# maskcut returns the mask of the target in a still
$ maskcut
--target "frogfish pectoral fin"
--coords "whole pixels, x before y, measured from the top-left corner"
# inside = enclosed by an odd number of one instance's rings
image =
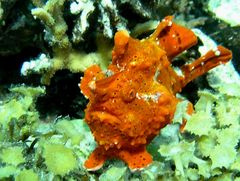
[[[119,152],[117,156],[118,157],[125,162],[126,162],[131,171],[139,170],[140,169],[144,168],[150,164],[152,163],[152,157],[147,151],[145,145],[143,148],[143,146],[141,147],[136,149],[126,150],[119,150]]]
[[[216,46],[216,50],[211,50],[207,52],[204,56],[202,56],[196,60],[189,64],[186,64],[181,67],[181,69],[184,75],[184,79],[182,83],[182,87],[183,87],[191,81],[197,77],[207,72],[211,69],[221,64],[224,64],[228,62],[232,57],[232,52],[226,48],[222,46],[218,46],[217,48]]]
[[[89,171],[94,171],[100,169],[103,165],[105,161],[107,158],[105,154],[104,153],[105,149],[101,147],[97,147],[90,155],[86,161],[85,160],[84,167]]]

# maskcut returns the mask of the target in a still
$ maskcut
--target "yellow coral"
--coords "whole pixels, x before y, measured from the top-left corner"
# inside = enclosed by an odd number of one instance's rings
[[[44,152],[43,157],[45,158],[45,162],[49,171],[50,171],[57,175],[62,175],[62,176],[68,173],[77,167],[77,161],[72,150],[68,148],[63,145],[59,144],[46,144],[44,147]]]
[[[23,156],[23,152],[22,154],[23,149],[21,147],[15,146],[14,147],[4,148],[1,152],[0,158],[2,161],[2,162],[12,165],[16,166],[24,162],[25,162],[25,160]]]
[[[25,169],[21,171],[15,178],[16,181],[39,181],[39,177],[38,176],[32,169],[28,170]]]

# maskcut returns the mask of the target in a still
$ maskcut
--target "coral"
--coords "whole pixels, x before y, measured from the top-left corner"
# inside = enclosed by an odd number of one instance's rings
[[[40,163],[43,165],[46,165],[45,173],[52,173],[53,177],[59,175],[63,177],[69,175],[69,173],[80,173],[84,176],[85,174],[81,165],[82,165],[87,156],[95,147],[95,143],[93,138],[90,133],[89,129],[82,120],[76,120],[61,119],[55,124],[51,123],[47,124],[40,124],[36,131],[39,134],[35,135],[39,138],[38,145],[36,148],[36,154],[35,156],[37,160],[41,160],[43,157],[45,161]],[[43,136],[48,135],[50,136]]]
[[[160,168],[165,168],[165,172],[157,175],[157,178],[165,179],[170,177],[184,180],[189,179],[197,180],[201,179],[205,180],[214,177],[219,180],[224,179],[240,179],[234,174],[239,173],[239,167],[236,167],[239,163],[238,157],[239,153],[238,143],[240,139],[239,129],[240,127],[239,120],[240,114],[237,110],[240,104],[240,98],[238,93],[240,89],[239,85],[240,79],[239,75],[235,71],[231,62],[224,64],[208,72],[207,77],[209,84],[215,91],[203,90],[198,92],[200,98],[194,107],[196,112],[190,117],[185,126],[185,133],[180,135],[179,139],[167,143],[161,142],[159,152],[164,159],[160,156],[160,160],[165,164]],[[198,32],[197,34],[202,40],[204,37],[204,48],[199,49],[205,51],[212,48],[217,45],[206,36]],[[174,165],[176,168],[175,172],[167,172],[169,165]],[[155,138],[158,140],[162,137],[166,139],[164,128],[160,134],[160,138]],[[154,146],[155,140],[150,144],[150,148]],[[182,107],[179,107],[180,110],[182,111]],[[191,136],[187,135],[191,132]],[[192,159],[188,159],[190,155]],[[150,170],[150,166],[146,171]],[[192,167],[191,165],[197,165]],[[185,155],[184,153],[189,153]]]
[[[64,177],[67,179],[74,179],[84,177],[87,175],[82,168],[84,161],[96,145],[88,127],[82,120],[77,120],[61,119],[54,123],[52,119],[51,122],[45,120],[41,120],[37,111],[36,110],[36,98],[40,95],[45,93],[45,89],[40,87],[27,87],[24,85],[13,87],[10,89],[11,93],[7,94],[1,103],[0,116],[1,114],[0,125],[0,142],[0,179],[2,180],[12,178],[16,180],[25,180],[29,179],[34,180],[47,180],[59,177]],[[69,175],[70,172],[75,174],[75,177]],[[89,174],[88,178],[93,178],[93,176]]]
[[[231,63],[229,63],[224,66],[221,66],[214,70],[212,70],[211,74],[208,75],[207,78],[210,85],[220,92],[224,93],[230,96],[240,96],[239,89],[240,89],[240,85],[238,84],[236,84],[236,82],[240,82],[240,79],[238,74]],[[227,86],[222,86],[222,85],[226,85]]]
[[[73,42],[77,43],[78,42],[83,41],[83,36],[86,31],[89,27],[90,25],[88,21],[89,16],[92,14],[95,9],[94,4],[94,2],[89,0],[85,1],[77,0],[75,1],[73,1],[70,6],[70,12],[75,15],[79,15],[79,18],[78,18],[73,30],[72,35],[73,33]]]
[[[131,12],[138,17],[141,17],[142,21],[141,22],[152,19],[159,20],[163,15],[160,10],[164,10],[169,13],[175,8],[170,8],[174,2],[168,2],[167,7],[165,2],[153,2],[149,4],[139,1],[117,1],[103,0],[96,2],[92,0],[80,1],[82,0],[71,0],[69,5],[65,0],[58,1],[54,0],[42,1],[44,0],[32,0],[32,3],[36,6],[31,11],[32,15],[37,19],[40,19],[44,26],[44,39],[49,44],[52,49],[52,54],[42,53],[36,58],[29,62],[24,62],[21,72],[26,76],[32,73],[40,73],[42,76],[42,83],[49,84],[51,78],[57,70],[67,69],[73,72],[82,72],[87,67],[94,64],[99,64],[101,67],[106,69],[106,64],[108,64],[110,60],[110,56],[105,56],[111,50],[104,39],[112,39],[115,31],[123,29],[128,30],[130,26],[131,28],[140,22],[126,20],[124,11],[128,11],[129,6]],[[93,45],[92,38],[96,38],[97,50],[90,50],[95,51],[88,54],[82,51],[77,51],[78,47],[83,47],[87,48],[90,41]],[[137,26],[132,33],[136,36],[145,32]],[[67,16],[72,17],[73,21],[67,25],[66,21],[63,18]],[[153,27],[152,23],[146,23],[144,27],[148,27],[144,31]],[[188,2],[182,1],[183,6]],[[152,7],[154,7],[154,11],[152,11]],[[94,33],[91,32],[94,28]],[[176,4],[174,7],[178,7]],[[45,55],[45,58],[41,58]]]
[[[71,48],[69,49],[55,48],[55,50],[53,58],[50,58],[50,56],[45,54],[41,54],[36,58],[30,61],[28,61],[24,62],[21,68],[21,75],[27,76],[28,75],[34,73],[42,74],[42,80],[41,78],[42,83],[47,84],[49,84],[52,77],[55,73],[56,71],[64,69],[67,69],[74,73],[79,72],[83,72],[88,67],[94,64],[97,64],[105,70],[110,60],[110,47],[109,42],[104,40],[103,38],[99,37],[98,41],[99,47],[97,52],[87,53],[86,53],[82,51],[78,51]]]
[[[94,64],[97,64],[104,69],[106,68],[110,59],[110,52],[107,44],[104,45],[100,47],[98,52],[91,53],[79,52],[75,50],[71,49],[72,50],[62,50],[60,49],[56,52],[55,53],[53,58],[51,58],[47,55],[43,54],[40,54],[39,57],[29,62],[24,62],[21,69],[21,74],[26,76],[32,73],[37,73],[42,74],[42,80],[41,78],[42,83],[47,84],[49,84],[52,77],[55,73],[56,71],[64,69],[67,69],[74,73],[79,72],[83,72],[88,67]]]
[[[20,172],[16,177],[16,181],[39,181],[39,178],[37,174],[31,169],[27,170],[28,169],[25,169],[21,171]]]
[[[44,94],[44,88],[38,87],[35,88],[31,87],[26,87],[23,85],[10,88],[11,94],[7,95],[1,102],[0,117],[0,135],[1,133],[0,142],[0,150],[1,154],[0,159],[1,166],[0,169],[0,179],[7,178],[12,175],[16,175],[20,172],[21,166],[27,162],[25,155],[27,147],[23,141],[28,137],[34,133],[34,129],[38,126],[39,115],[35,108],[35,103],[36,99],[39,95]]]
[[[16,147],[5,148],[1,150],[1,154],[0,158],[2,162],[10,165],[16,166],[24,162],[25,162],[25,160],[22,153],[23,152],[23,148],[15,146]]]
[[[4,167],[0,167],[0,179],[2,179],[7,178],[16,173],[17,170],[18,172],[18,169],[16,167],[12,166],[6,166]]]
[[[212,12],[216,17],[226,22],[232,26],[239,26],[240,24],[240,18],[238,13],[240,10],[240,6],[238,2],[234,0],[210,0],[208,3],[208,10]]]
[[[172,17],[169,16],[164,19],[150,37],[141,41],[130,37],[126,31],[121,31],[117,32],[114,39],[115,45],[112,54],[112,64],[110,64],[107,71],[103,72],[99,66],[93,65],[86,70],[82,79],[80,87],[82,92],[90,101],[86,110],[85,120],[89,126],[98,144],[98,146],[85,163],[85,167],[90,170],[96,170],[102,167],[102,166],[107,159],[116,157],[126,162],[131,170],[143,168],[152,163],[152,157],[146,150],[146,146],[159,132],[164,127],[172,121],[178,102],[182,102],[175,95],[192,80],[218,65],[228,62],[231,58],[231,52],[227,49],[221,46],[209,51],[204,55],[196,60],[180,67],[181,74],[178,75],[171,66],[172,59],[183,51],[196,44],[197,39],[191,30],[185,28],[172,22]],[[184,111],[188,114],[192,114],[192,105],[188,102]],[[188,121],[193,124],[188,127],[194,127],[194,123],[201,123],[203,120],[197,121]],[[209,128],[204,132],[199,132],[200,135],[208,134]],[[195,115],[192,118],[196,120],[200,117]],[[186,120],[184,120],[181,129],[183,129]]]
[[[208,111],[206,115],[206,112],[204,112],[208,110],[201,110],[196,113],[193,114],[189,120],[186,126],[185,125],[185,129],[195,133],[195,134],[200,136],[207,135],[208,135],[210,130],[211,130],[212,126],[214,126],[214,122],[212,118],[212,117]],[[198,126],[204,129],[199,129],[194,125],[200,125]],[[205,120],[208,120],[208,124],[205,123]]]
[[[32,10],[32,14],[35,18],[39,18],[44,24],[46,28],[45,35],[45,39],[54,47],[58,47],[68,49],[71,45],[71,44],[66,33],[67,29],[67,25],[64,19],[63,18],[63,11],[65,0],[50,0],[45,3],[47,4],[43,4],[43,1],[37,1],[33,0],[33,4],[37,7],[33,9]]]
[[[59,122],[56,125],[56,130],[57,132],[62,134],[66,139],[66,140],[70,139],[71,140],[71,144],[76,145],[80,144],[83,139],[84,139],[84,135],[80,135],[78,129],[77,131],[73,123],[71,122],[70,124],[68,120],[63,120]]]
[[[51,78],[57,70],[68,69],[72,72],[82,72],[88,67],[93,64],[99,64],[102,68],[106,67],[109,61],[109,51],[110,53],[109,43],[99,36],[98,41],[98,52],[88,54],[84,52],[78,51],[72,48],[72,44],[70,41],[66,32],[68,28],[66,23],[63,17],[63,10],[65,1],[63,0],[60,1],[50,0],[45,3],[42,1],[37,1],[33,0],[33,4],[37,7],[31,10],[33,16],[41,20],[45,27],[45,40],[50,44],[53,49],[53,58],[50,58],[50,56],[45,54],[41,54],[38,58],[29,62],[25,62],[22,67],[21,71],[22,75],[27,75],[35,72],[43,74],[42,83],[48,84]],[[82,1],[76,2],[74,1],[70,7],[70,11],[74,14],[80,13],[81,18],[77,22],[73,31],[73,42],[77,43],[77,39],[81,39],[82,35],[88,26],[87,19],[89,14],[93,9],[93,2],[89,1],[83,2]]]
[[[121,16],[117,7],[117,3],[114,1],[106,0],[102,0],[98,2],[100,3],[95,3],[95,1],[91,0],[84,1],[78,0],[72,0],[72,2],[70,6],[70,9],[71,13],[79,16],[74,26],[73,33],[72,31],[73,37],[73,43],[77,43],[84,40],[84,35],[87,31],[89,28],[91,23],[90,22],[91,16],[95,16],[97,10],[99,13],[97,19],[98,29],[98,31],[102,32],[103,35],[108,38],[112,38],[114,33],[114,29],[126,29],[127,27],[127,23],[126,19]]]
[[[154,1],[147,3],[143,1],[135,0],[126,0],[116,1],[106,0],[102,0],[97,3],[92,0],[80,1],[82,0],[72,0],[70,7],[70,12],[75,15],[79,15],[73,29],[73,42],[77,43],[84,40],[85,34],[88,34],[88,29],[91,29],[92,23],[96,24],[97,30],[99,32],[108,38],[113,38],[115,31],[124,29],[127,30],[131,27],[148,20],[158,20],[169,14],[173,14],[174,11],[176,11],[187,14],[190,10],[195,8],[192,4],[185,0],[180,1],[180,3],[176,3],[175,1]],[[195,20],[195,25],[200,23],[201,16],[200,18]],[[126,12],[130,13],[130,18],[126,19]],[[92,20],[94,15],[95,22]],[[182,21],[185,17],[181,17]],[[188,6],[189,3],[192,6]],[[139,18],[141,20],[137,22]]]
[[[61,144],[46,144],[44,147],[44,152],[43,157],[45,158],[45,162],[47,166],[47,169],[57,175],[64,175],[75,168],[76,168],[77,164],[77,161],[75,156],[74,155],[72,150],[68,148],[67,148]]]
[[[42,73],[47,70],[51,65],[50,58],[45,55],[47,54],[40,54],[38,58],[36,60],[32,60],[28,62],[24,62],[21,68],[21,74],[25,76],[31,73],[32,73],[36,72],[44,74]]]
[[[113,165],[109,168],[102,174],[100,175],[99,180],[102,181],[119,180],[124,180],[126,179],[127,167],[122,164],[118,164]]]
[[[240,138],[239,130],[240,128],[239,120],[240,114],[237,110],[240,104],[240,98],[238,94],[231,94],[232,89],[237,92],[240,90],[239,83],[239,76],[233,68],[227,68],[233,66],[229,63],[225,65],[218,67],[217,70],[213,70],[208,73],[209,85],[213,87],[214,91],[205,90],[199,91],[200,98],[195,105],[195,111],[186,124],[184,129],[185,133],[181,134],[178,141],[165,142],[160,142],[159,153],[161,154],[160,161],[164,163],[159,169],[164,168],[164,172],[157,175],[157,178],[165,179],[170,177],[184,180],[189,179],[197,180],[201,179],[205,180],[215,176],[217,179],[230,178],[238,179],[235,174],[240,172],[238,165],[239,161],[238,157],[239,153],[239,149],[238,145]],[[167,139],[164,133],[165,127],[162,131],[158,140],[162,137],[166,140]],[[155,172],[151,171],[151,166],[143,173],[156,174]],[[173,164],[177,169],[173,172],[168,167]],[[219,87],[229,87],[225,90],[219,89]],[[149,146],[153,147],[154,140]],[[217,76],[219,78],[220,82],[216,81]],[[153,167],[158,164],[153,163]],[[230,80],[233,84],[229,84]],[[187,135],[191,132],[191,136]],[[192,167],[191,165],[197,165]],[[150,178],[151,175],[147,177]]]
[[[100,11],[100,19],[99,17],[100,26],[103,27],[103,35],[109,38],[112,38],[114,34],[114,29],[120,30],[121,29],[127,29],[127,20],[121,16],[117,7],[117,3],[113,1],[107,0],[101,0],[101,2],[98,7]]]
[[[159,152],[163,157],[171,157],[173,160],[176,167],[177,172],[175,173],[184,176],[184,167],[188,166],[190,162],[194,162],[194,154],[193,156],[195,144],[194,142],[190,143],[183,141],[182,142],[175,144],[161,145]]]
[[[2,136],[0,138],[1,141],[6,141],[22,139],[26,136],[32,133],[33,130],[36,125],[37,127],[37,123],[36,121],[39,117],[38,113],[32,105],[35,103],[37,95],[38,96],[44,93],[44,89],[40,87],[36,88],[29,87],[27,88],[23,86],[18,86],[11,88],[10,91],[19,96],[17,96],[3,102],[1,102],[0,117],[0,123],[1,129],[0,131]]]
[[[49,84],[51,78],[57,70],[68,69],[73,72],[81,72],[89,65],[96,63],[103,65],[105,64],[105,56],[107,51],[103,52],[104,51],[99,50],[100,53],[93,53],[87,54],[84,52],[79,52],[76,50],[72,49],[72,44],[69,39],[67,33],[68,27],[63,17],[63,13],[65,0],[58,1],[54,0],[50,0],[45,3],[42,1],[32,1],[37,8],[32,9],[32,15],[36,18],[41,20],[45,27],[45,39],[51,46],[53,50],[53,58],[50,58],[50,56],[45,54],[40,54],[38,58],[29,62],[24,62],[21,71],[22,75],[27,75],[27,74],[36,72],[43,75],[42,82],[46,84]],[[71,9],[73,12],[73,7]]]
[[[82,167],[89,154],[97,147],[89,128],[83,120],[70,120],[67,118],[58,119],[42,120],[37,117],[33,120],[39,124],[35,125],[30,135],[21,142],[19,136],[13,140],[4,140],[0,142],[1,151],[3,150],[8,154],[12,154],[16,151],[14,162],[12,158],[2,155],[2,151],[0,157],[5,159],[4,163],[0,158],[0,179],[8,179],[14,178],[17,180],[29,178],[33,179],[46,180],[60,179],[73,180],[82,179],[95,180],[99,179],[106,180],[112,180],[113,176],[116,178],[130,180],[188,180],[227,179],[231,178],[238,180],[239,167],[240,163],[239,150],[237,143],[240,139],[239,132],[239,114],[240,96],[232,94],[234,92],[239,92],[239,76],[235,72],[230,63],[224,66],[220,66],[217,71],[211,71],[207,76],[213,87],[211,91],[205,90],[199,92],[200,98],[195,106],[195,118],[188,118],[184,133],[179,132],[179,123],[185,115],[181,114],[186,107],[186,102],[183,101],[181,106],[176,106],[178,114],[175,122],[163,128],[158,136],[147,146],[147,150],[153,155],[153,163],[139,172],[133,173],[121,162],[116,160],[110,161],[96,174],[92,172],[88,172]],[[12,93],[5,96],[7,98],[1,103],[6,112],[13,109],[9,106],[3,106],[11,100],[22,100],[19,102],[24,108],[26,104],[23,98],[34,96],[30,99],[35,100],[39,93],[44,93],[44,90],[40,88],[35,89],[22,86],[15,89],[12,87]],[[51,156],[53,151],[56,151],[56,147],[67,152],[73,160],[65,161],[72,166],[60,168],[52,162],[48,162],[44,159],[47,152]],[[208,134],[198,134],[204,132],[206,126],[197,124],[193,125],[190,121],[201,122],[208,124],[208,120],[201,121],[206,117],[205,112],[215,122],[208,127]],[[22,109],[22,115],[27,115],[30,111],[27,109]],[[31,110],[35,110],[35,101],[32,101]],[[6,128],[1,127],[0,129],[4,134],[10,131],[2,131]],[[58,158],[52,156],[47,159],[53,160]],[[228,88],[222,92],[221,86]],[[219,79],[227,75],[230,77]],[[204,112],[202,115],[197,112]],[[220,156],[222,161],[218,161]],[[228,85],[229,81],[233,82]],[[62,173],[61,177],[58,173]]]

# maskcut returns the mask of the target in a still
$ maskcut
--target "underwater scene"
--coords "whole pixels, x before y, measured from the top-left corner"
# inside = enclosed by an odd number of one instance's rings
[[[155,181],[240,181],[240,9],[240,0],[72,0],[0,0],[0,180],[7,181]]]

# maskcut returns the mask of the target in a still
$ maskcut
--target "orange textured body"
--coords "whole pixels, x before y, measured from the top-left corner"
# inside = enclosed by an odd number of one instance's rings
[[[152,157],[146,150],[146,146],[159,132],[163,127],[170,123],[174,115],[177,104],[180,100],[174,96],[190,81],[206,72],[210,69],[222,63],[225,63],[231,59],[231,52],[222,46],[218,46],[215,50],[210,51],[204,56],[189,64],[180,67],[181,75],[178,75],[171,66],[171,60],[177,55],[197,43],[197,39],[193,32],[172,22],[172,17],[168,16],[158,26],[154,33],[148,38],[141,40],[131,38],[126,31],[120,31],[115,34],[115,45],[112,54],[112,62],[106,71],[102,71],[99,66],[95,65],[88,68],[85,72],[80,87],[84,95],[89,98],[89,103],[86,109],[85,120],[89,126],[98,144],[98,146],[89,157],[85,163],[85,167],[90,170],[96,170],[101,168],[107,158],[118,158],[126,162],[131,170],[143,168],[152,162]],[[190,103],[187,112],[191,113],[193,109]]]

